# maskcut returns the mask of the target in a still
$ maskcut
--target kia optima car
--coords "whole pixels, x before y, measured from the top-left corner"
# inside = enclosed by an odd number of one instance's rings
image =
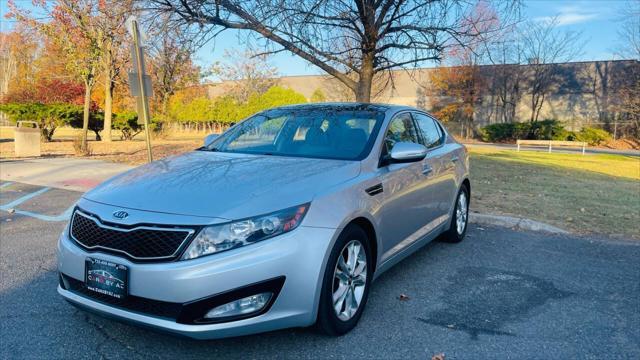
[[[276,108],[253,115],[217,137],[208,136],[204,146],[192,152],[156,161],[114,177],[84,195],[77,204],[68,225],[58,243],[59,294],[80,308],[124,321],[195,338],[218,338],[315,324],[327,334],[339,335],[350,331],[362,316],[373,281],[390,267],[435,238],[457,243],[464,238],[467,226],[470,189],[467,152],[430,114],[403,106],[366,104],[316,104]]]

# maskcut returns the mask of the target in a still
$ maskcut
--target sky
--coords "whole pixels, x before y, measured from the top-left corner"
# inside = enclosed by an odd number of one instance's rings
[[[620,17],[619,13],[624,4],[624,0],[524,0],[525,7],[523,14],[524,19],[543,20],[557,15],[560,26],[564,29],[581,32],[585,43],[584,52],[578,60],[604,60],[617,59],[614,54]],[[242,50],[246,47],[241,39],[245,36],[233,31],[225,31],[214,40],[202,47],[196,54],[196,62],[204,68],[208,68],[217,61],[224,61],[225,50],[232,49]],[[283,76],[298,75],[321,74],[321,70],[299,58],[285,53],[281,53],[272,57],[271,62]],[[0,28],[3,32],[12,28],[12,22],[7,21],[2,15]],[[7,0],[0,0],[0,11],[3,15],[7,10]],[[20,5],[29,7],[32,0],[13,0]]]

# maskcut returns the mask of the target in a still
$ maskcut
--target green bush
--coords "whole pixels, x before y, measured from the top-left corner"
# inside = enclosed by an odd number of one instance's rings
[[[480,130],[480,134],[483,141],[490,142],[496,142],[511,141],[517,139],[525,138],[529,131],[529,127],[527,123],[499,123],[493,124],[484,127]]]
[[[309,100],[310,102],[315,103],[319,102],[323,102],[327,101],[327,97],[322,90],[323,89],[317,88],[312,94]]]
[[[549,140],[564,140],[571,134],[556,120],[544,120],[535,122],[524,122],[491,124],[482,128],[480,132],[483,141],[492,142],[514,141],[520,139]]]
[[[126,112],[122,113],[114,114],[112,122],[112,129],[120,130],[121,134],[121,140],[131,140],[138,134],[144,130],[144,126],[137,123],[138,116],[136,112]]]
[[[251,96],[246,104],[242,108],[239,120],[256,113],[264,110],[280,106],[296,104],[306,103],[307,99],[301,94],[291,89],[278,86],[273,86],[264,93],[262,94]]]
[[[246,103],[240,103],[231,96],[222,96],[211,100],[204,96],[192,98],[187,98],[175,97],[170,100],[167,114],[166,121],[176,121],[182,123],[215,123],[219,124],[230,125],[258,112],[267,109],[279,106],[302,103],[308,102],[303,95],[290,89],[277,86],[273,86],[263,93],[251,95]]]
[[[88,130],[93,131],[95,134],[96,140],[100,141],[101,139],[99,132],[103,130],[104,126],[104,112],[91,112],[89,117]],[[83,111],[80,107],[80,117],[74,117],[69,123],[70,126],[74,128],[83,128]]]
[[[50,142],[56,129],[61,126],[68,125],[79,120],[82,121],[83,110],[81,106],[68,104],[51,104],[29,103],[11,103],[7,104],[0,104],[0,110],[7,115],[12,122],[23,121],[34,121],[38,122],[41,132],[41,138]]]
[[[606,131],[602,129],[590,127],[584,127],[581,131],[576,134],[575,135],[577,141],[582,141],[586,142],[590,145],[595,146],[605,143],[611,139],[611,135]]]
[[[548,120],[539,121],[530,123],[529,135],[526,137],[530,139],[541,140],[566,140],[569,133],[563,126],[561,123],[556,120]]]
[[[586,127],[579,132],[574,132],[566,130],[558,120],[544,120],[531,123],[505,123],[493,124],[483,127],[480,132],[482,140],[488,142],[501,142],[514,141],[519,139],[540,140],[558,140],[583,141],[593,146],[602,144],[611,139],[610,134],[606,131],[598,128]]]

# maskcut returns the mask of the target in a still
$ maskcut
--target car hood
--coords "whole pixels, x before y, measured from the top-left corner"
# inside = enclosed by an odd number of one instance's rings
[[[184,215],[236,219],[254,216],[310,202],[316,193],[358,176],[361,165],[356,161],[332,160],[216,152],[196,151],[190,153],[153,162],[134,169],[108,180],[84,195],[87,200],[124,208]]]

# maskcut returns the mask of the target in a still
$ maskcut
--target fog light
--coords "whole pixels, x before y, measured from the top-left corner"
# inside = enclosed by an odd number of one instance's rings
[[[204,317],[210,319],[228,317],[243,315],[259,311],[266,306],[273,294],[270,292],[265,292],[240,299],[211,309]]]

